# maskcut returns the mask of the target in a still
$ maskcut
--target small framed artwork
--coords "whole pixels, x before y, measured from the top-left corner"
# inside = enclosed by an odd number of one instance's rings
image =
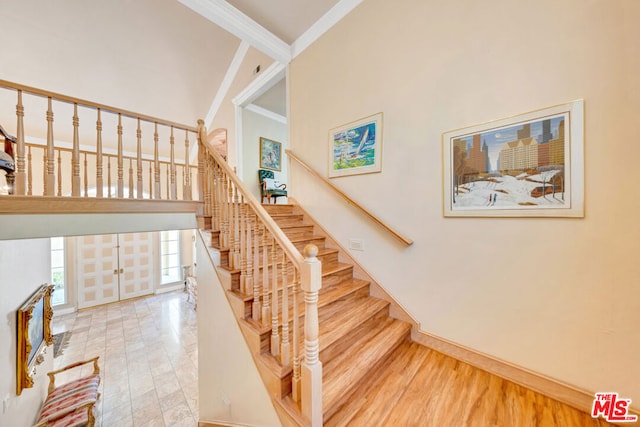
[[[584,217],[584,194],[583,99],[572,102],[482,124],[447,132],[442,135],[443,153],[443,216],[448,217]]]
[[[382,142],[382,126],[383,116],[381,112],[330,130],[329,135],[329,178],[360,174],[381,172]]]
[[[17,311],[17,379],[16,383],[17,389],[17,395],[20,395],[23,389],[33,387],[33,373],[36,365],[40,363],[43,359],[41,354],[44,347],[53,344],[53,336],[51,332],[51,320],[53,316],[53,311],[51,307],[51,295],[53,291],[53,285],[43,284]]]
[[[277,171],[281,171],[282,145],[281,143],[267,138],[261,137],[260,140],[260,168]]]

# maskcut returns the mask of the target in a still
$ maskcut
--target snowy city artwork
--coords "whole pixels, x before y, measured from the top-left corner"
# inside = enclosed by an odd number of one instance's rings
[[[485,124],[448,132],[443,135],[444,173],[444,216],[583,216],[583,155],[582,100],[571,103]]]

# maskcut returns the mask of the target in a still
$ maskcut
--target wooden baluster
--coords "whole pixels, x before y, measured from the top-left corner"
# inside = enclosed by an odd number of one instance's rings
[[[54,115],[52,109],[52,98],[48,96],[48,108],[46,113],[47,127],[47,148],[46,155],[47,163],[46,161],[45,188],[45,195],[52,196],[55,194],[55,164],[54,141],[53,127]]]
[[[245,233],[246,239],[245,249],[246,255],[246,277],[245,284],[246,294],[249,295],[253,294],[254,290],[253,262],[253,247],[252,243],[253,229],[253,215],[249,211],[248,207],[246,207],[246,229]]]
[[[171,127],[170,142],[170,200],[177,200],[176,181],[176,177],[175,154],[175,143],[173,130],[173,126]]]
[[[121,114],[119,112],[118,116],[117,135],[118,142],[117,163],[117,175],[118,181],[117,198],[124,198],[124,175],[123,152],[123,138],[122,140],[123,130],[121,118]]]
[[[204,197],[204,215],[208,217],[212,217],[212,230],[219,230],[214,226],[215,220],[212,215],[213,208],[212,207],[212,202],[213,196],[211,192],[215,184],[215,177],[210,162],[206,161],[206,167],[203,159],[202,174],[201,180],[202,190],[202,197]]]
[[[226,173],[221,170],[221,199],[222,203],[221,208],[222,212],[221,215],[222,219],[221,226],[221,234],[222,236],[221,247],[225,248],[229,248],[229,224],[228,220],[229,216],[229,209],[228,186],[228,181]]]
[[[272,320],[271,349],[271,353],[274,357],[278,358],[280,354],[280,340],[278,318],[279,311],[278,308],[278,279],[277,256],[277,250],[275,238],[272,241],[272,278],[271,285],[272,295],[271,299],[272,307]]]
[[[166,179],[166,196],[167,200],[171,200],[170,189],[170,185],[169,178],[171,173],[170,172],[170,166],[171,165],[167,164]]]
[[[233,218],[234,228],[234,268],[241,268],[240,242],[240,206],[239,199],[240,195],[237,187],[232,183],[234,190]]]
[[[139,199],[143,198],[143,177],[142,154],[142,146],[141,139],[142,135],[140,125],[140,117],[137,120],[137,129],[136,133],[137,139],[137,176],[136,174],[137,180],[137,198]]]
[[[24,132],[24,124],[23,120],[24,116],[24,107],[22,101],[22,91],[18,89],[17,94],[16,114],[17,120],[16,149],[16,168],[14,194],[17,195],[25,195],[26,185],[25,149]],[[31,196],[31,191],[27,194]],[[29,168],[31,165],[29,162]]]
[[[189,162],[189,134],[188,130],[185,130],[185,156],[184,175],[184,179],[183,200],[192,200],[192,196],[190,179]]]
[[[268,245],[268,236],[266,228],[261,224],[263,255],[262,259],[263,267],[263,272],[262,287],[263,295],[262,318],[262,323],[267,325],[267,322],[271,321],[271,310],[269,290],[269,259],[268,254],[269,250]]]
[[[72,196],[77,197],[81,195],[80,163],[80,155],[79,132],[79,126],[78,107],[77,103],[74,103],[74,114],[72,119],[73,129],[73,142],[72,157],[71,161],[72,165]]]
[[[220,171],[213,162],[213,159],[209,162],[214,178],[214,184],[212,190],[211,199],[212,211],[211,213],[213,218],[214,228],[216,230],[221,231],[222,227],[221,225],[220,208],[221,207],[220,192],[221,183],[220,176]]]
[[[280,352],[281,358],[281,364],[286,367],[290,366],[290,354],[289,323],[289,312],[288,289],[288,285],[287,262],[285,254],[283,250],[281,270],[282,282],[282,336]]]
[[[47,158],[47,151],[45,150],[43,154],[43,195],[47,195],[47,184],[48,186],[47,177],[47,163],[48,165]]]
[[[154,140],[154,181],[153,192],[150,192],[150,198],[152,193],[156,199],[161,199],[161,177],[159,157],[159,144],[158,125],[155,121]]]
[[[197,132],[198,162],[197,168],[198,174],[198,181],[199,200],[204,201],[206,185],[205,184],[205,152],[204,145],[207,139],[207,130],[202,119],[197,120],[198,128],[197,126],[198,134]]]
[[[84,156],[84,197],[88,197],[88,167],[87,154],[85,151]]]
[[[28,183],[28,190],[27,195],[31,196],[32,194],[32,183],[33,185],[32,176],[33,171],[31,147],[30,145],[28,148],[28,177],[27,175]]]
[[[262,307],[260,299],[261,295],[261,291],[259,282],[260,254],[260,235],[259,218],[256,214],[255,219],[255,224],[253,228],[254,233],[253,240],[254,251],[253,252],[253,265],[254,269],[253,280],[253,295],[252,314],[254,322],[259,322],[261,319],[261,315]]]
[[[61,151],[59,148],[57,151],[58,156],[57,157],[57,168],[58,172],[57,177],[57,195],[58,197],[62,197],[62,167],[61,169],[62,162],[61,155]]]
[[[101,109],[99,107],[97,111],[96,132],[97,130],[96,152],[96,198],[103,198],[103,161],[102,132]]]
[[[134,198],[134,179],[133,175],[132,158],[129,158],[129,191],[128,196],[130,199]]]
[[[319,358],[318,294],[321,287],[321,263],[316,257],[318,249],[315,245],[309,244],[303,249],[305,260],[303,264],[301,285],[304,292],[305,308],[304,331],[305,354],[301,370],[302,413],[310,420],[312,426],[321,426],[323,421],[322,394],[322,364]]]
[[[246,206],[244,202],[244,197],[241,193],[240,195],[239,216],[240,214],[239,223],[240,227],[239,231],[240,245],[240,261],[241,277],[240,288],[244,294],[248,294],[246,281],[247,275],[247,263],[246,232],[247,225],[246,212]]]
[[[298,271],[294,266],[293,277],[293,286],[292,290],[293,294],[293,361],[292,384],[292,397],[294,401],[299,402],[301,397],[300,395],[301,391],[300,386],[300,355],[299,342],[300,338],[299,303],[299,276]]]
[[[228,202],[229,234],[228,232],[229,256],[229,265],[232,270],[236,268],[234,251],[235,245],[235,219],[234,212],[235,208],[234,195],[233,182],[228,178],[228,191],[229,195]]]
[[[109,156],[107,157],[108,161],[107,165],[108,173],[107,175],[108,179],[108,194],[108,198],[111,198],[112,196],[111,192],[112,188],[111,181],[111,166],[110,162],[111,156]]]
[[[154,188],[155,182],[152,175],[153,173],[153,165],[152,161],[149,161],[149,198],[152,199],[154,198]]]

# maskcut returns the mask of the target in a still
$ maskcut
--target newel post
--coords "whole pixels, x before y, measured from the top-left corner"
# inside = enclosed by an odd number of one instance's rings
[[[309,244],[304,249],[304,255],[305,259],[301,269],[301,287],[304,293],[305,307],[304,332],[304,360],[301,368],[302,412],[311,422],[311,426],[322,426],[323,420],[322,391],[322,364],[319,358],[319,332],[318,309],[318,294],[321,287],[321,263],[316,257],[318,249],[315,245]]]

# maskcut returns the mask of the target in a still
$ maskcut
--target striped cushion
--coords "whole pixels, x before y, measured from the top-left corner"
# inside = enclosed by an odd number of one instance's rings
[[[86,408],[82,408],[73,411],[64,416],[46,424],[47,427],[83,427],[87,425],[88,421],[88,412]]]
[[[97,374],[91,376],[82,378],[71,382],[56,388],[48,395],[41,410],[38,422],[49,420],[54,420],[73,411],[79,406],[91,402],[95,402],[98,397],[98,389],[100,378]],[[83,409],[84,414],[86,415],[87,411]]]

